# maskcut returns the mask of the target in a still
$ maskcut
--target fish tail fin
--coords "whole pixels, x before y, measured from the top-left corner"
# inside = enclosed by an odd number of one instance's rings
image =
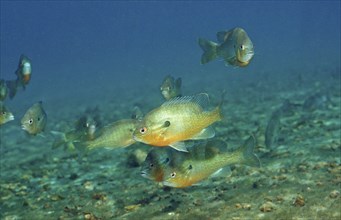
[[[10,80],[5,82],[7,83],[6,84],[9,91],[9,95],[10,99],[14,99],[13,98],[16,94],[18,85],[18,81],[16,80]]]
[[[257,155],[255,154],[254,153],[254,148],[256,144],[255,138],[252,134],[244,143],[242,147],[238,150],[242,155],[242,162],[247,165],[250,166],[257,167],[261,167],[261,163]]]
[[[218,44],[211,41],[205,40],[207,39],[199,38],[198,42],[200,46],[204,52],[202,55],[201,60],[201,64],[205,64],[213,60],[217,57],[217,50]]]
[[[85,153],[92,150],[96,148],[96,146],[91,143],[93,142],[89,141],[78,141],[74,142],[74,145],[76,149],[80,152]]]
[[[51,131],[51,134],[55,136],[56,138],[52,144],[52,149],[54,149],[58,148],[62,146],[64,146],[64,150],[65,149],[69,151],[74,151],[75,149],[75,148],[72,142],[69,142],[64,132],[55,131]]]

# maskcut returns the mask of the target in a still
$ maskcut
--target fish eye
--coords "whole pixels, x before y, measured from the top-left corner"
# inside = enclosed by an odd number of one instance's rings
[[[5,115],[7,113],[4,111],[3,110],[2,115]]]
[[[176,172],[172,172],[171,174],[171,178],[175,178],[176,174]]]
[[[170,160],[168,157],[165,159],[165,163],[168,163]]]
[[[140,133],[143,134],[147,132],[147,128],[146,127],[142,127],[141,129],[140,127]]]
[[[188,169],[191,170],[193,168],[192,165],[189,165]]]
[[[30,125],[31,124],[33,123],[33,119],[31,119],[28,121]]]
[[[240,49],[243,50],[245,49],[245,46],[244,45],[240,45]]]
[[[154,166],[153,162],[152,164],[151,162],[149,166],[151,167],[149,168],[151,168],[155,167]]]

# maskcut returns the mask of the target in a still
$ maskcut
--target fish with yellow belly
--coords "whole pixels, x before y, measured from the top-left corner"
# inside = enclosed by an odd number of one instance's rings
[[[91,150],[97,148],[104,147],[110,149],[125,147],[132,145],[135,141],[133,138],[133,132],[136,128],[137,123],[138,125],[138,120],[134,119],[123,119],[118,121],[117,121],[106,126],[100,129],[96,135],[96,138],[92,140],[81,143],[83,145],[87,148],[85,149]]]
[[[176,151],[172,149],[168,151],[162,151],[152,150],[148,155],[141,171],[142,176],[157,182],[162,182],[163,185],[178,188],[182,188],[194,185],[218,172],[223,168],[233,164],[243,164],[257,167],[261,166],[258,157],[253,153],[255,142],[253,135],[245,141],[244,145],[233,152],[229,152],[227,151],[225,142],[218,140],[211,140],[200,142],[190,148],[188,153]]]
[[[14,116],[13,115],[3,103],[3,102],[0,101],[0,126],[10,121],[14,120]]]
[[[202,93],[195,96],[185,96],[172,99],[166,102],[159,107],[146,114],[133,134],[133,136],[136,141],[155,146],[161,147],[170,146],[177,150],[187,152],[186,146],[183,141],[188,140],[194,140],[211,138],[215,136],[215,130],[209,126],[222,119],[221,109],[220,105],[211,111],[205,110],[209,103],[207,94]]]

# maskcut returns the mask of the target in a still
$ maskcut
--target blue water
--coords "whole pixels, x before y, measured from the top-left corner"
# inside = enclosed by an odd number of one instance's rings
[[[218,94],[224,89],[230,89],[227,94],[228,100],[225,108],[228,112],[227,118],[251,125],[250,129],[235,127],[234,134],[229,134],[231,139],[236,140],[241,132],[249,133],[259,123],[265,129],[267,118],[275,107],[286,97],[295,97],[297,102],[302,102],[315,91],[334,80],[333,100],[340,100],[340,92],[334,89],[340,87],[340,1],[210,1],[178,1],[174,2],[136,1],[0,1],[0,77],[7,80],[14,79],[20,55],[25,54],[31,59],[33,68],[32,79],[25,91],[19,90],[15,99],[5,101],[16,115],[16,121],[8,123],[3,131],[10,136],[2,137],[5,149],[25,149],[26,143],[33,148],[45,144],[48,140],[23,136],[18,121],[30,105],[42,99],[48,115],[48,130],[58,130],[61,126],[57,123],[70,123],[82,113],[79,107],[100,105],[106,124],[118,119],[119,111],[125,116],[130,116],[130,108],[135,102],[142,105],[144,113],[163,102],[158,88],[166,74],[170,74],[176,77],[183,77],[183,93],[190,94],[209,91]],[[223,61],[217,60],[204,65],[200,64],[202,51],[197,42],[199,36],[216,42],[216,32],[240,26],[246,30],[255,47],[255,56],[247,68],[237,68],[225,66]],[[137,167],[132,174],[124,174],[131,175],[131,179],[125,178],[119,187],[106,191],[108,198],[112,191],[119,193],[123,191],[126,183],[127,187],[133,186],[132,179],[153,189],[151,183],[139,176]],[[83,174],[95,173],[104,164],[111,164],[112,158],[102,162],[94,160],[89,172],[82,170]],[[333,110],[326,113],[322,117],[337,119],[338,102]],[[8,198],[5,209],[10,216],[22,207],[12,207]],[[64,172],[69,170],[61,159],[53,165],[64,166]],[[300,77],[305,82],[301,88],[294,83]],[[53,151],[46,147],[47,155],[53,156]],[[242,109],[240,114],[232,111],[235,107]],[[195,188],[188,192],[201,194]],[[258,88],[257,92],[247,85],[252,85]],[[124,105],[125,101],[129,102],[129,109]],[[238,123],[233,121],[230,130]],[[39,155],[31,155],[34,161]],[[263,101],[270,106],[261,106]],[[83,169],[80,164],[73,166]],[[257,104],[257,112],[252,111]],[[328,193],[335,188],[333,184]],[[60,150],[59,154],[68,155]],[[289,125],[286,131],[292,131]],[[290,89],[295,84],[295,91]],[[337,131],[330,136],[337,136]],[[258,92],[264,88],[265,93]],[[296,124],[296,120],[288,121]],[[277,96],[282,90],[281,97]],[[38,202],[40,209],[43,205]],[[166,190],[163,195],[168,196]],[[244,101],[245,95],[249,95]],[[125,205],[131,205],[128,201]]]
[[[1,1],[1,78],[13,78],[20,54],[24,53],[32,59],[34,73],[31,87],[38,88],[43,92],[57,92],[59,87],[63,85],[70,92],[78,82],[79,86],[100,89],[104,87],[114,87],[118,85],[127,85],[141,86],[145,80],[159,83],[166,74],[199,78],[204,75],[214,76],[214,72],[230,74],[237,73],[252,75],[256,70],[263,69],[271,71],[275,74],[286,74],[286,70],[304,68],[328,62],[340,67],[340,1],[266,2],[148,2],[83,2],[59,1],[51,2],[31,1],[27,2],[11,1]],[[255,46],[255,56],[249,68],[226,68],[221,61],[215,61],[204,66],[200,65],[201,50],[197,43],[198,36],[216,41],[216,32],[237,26],[243,27],[247,31]]]

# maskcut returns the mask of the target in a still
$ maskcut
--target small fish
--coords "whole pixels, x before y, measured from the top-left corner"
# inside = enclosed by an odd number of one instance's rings
[[[168,75],[164,78],[164,79],[162,84],[160,88],[161,92],[163,96],[166,100],[169,100],[176,97],[180,97],[181,95],[181,85],[182,81],[181,78],[179,78],[175,80],[172,76]]]
[[[136,105],[136,106],[133,107],[131,118],[133,119],[142,120],[143,116],[143,113],[140,107]]]
[[[148,154],[144,162],[142,163],[141,168],[141,173],[142,177],[152,180],[156,182],[162,182],[164,178],[164,170],[167,165],[172,157],[173,151],[175,151],[174,149],[168,148],[162,148],[160,149],[152,149]]]
[[[0,82],[0,101],[4,101],[6,98],[8,94],[8,90],[5,80],[1,79]]]
[[[221,109],[220,105],[211,111],[204,110],[204,108],[208,106],[208,95],[203,93],[195,96],[187,96],[175,98],[165,102],[164,104],[145,115],[139,126],[134,132],[134,139],[139,142],[159,147],[170,146],[180,151],[187,152],[186,147],[183,141],[194,139],[205,139],[215,137],[215,132],[213,128],[208,126],[222,119]]]
[[[42,106],[42,102],[41,101],[37,103],[36,103],[28,109],[21,120],[22,129],[25,130],[28,134],[35,135],[43,131],[44,131],[46,125],[47,119],[47,115],[44,110]]]
[[[25,89],[25,85],[27,85],[31,79],[32,67],[30,59],[26,56],[25,55],[21,55],[19,62],[18,68],[16,72],[17,77],[18,77],[20,83]]]
[[[233,152],[227,152],[225,142],[216,140],[200,143],[196,146],[191,147],[188,153],[172,151],[177,156],[173,155],[173,160],[171,158],[169,163],[165,166],[163,176],[164,174],[164,179],[162,183],[167,186],[179,188],[188,187],[194,185],[218,172],[223,168],[233,164],[243,164],[251,166],[260,167],[260,162],[257,156],[253,152],[255,144],[255,138],[252,136],[245,141],[244,145]]]
[[[314,111],[320,109],[327,109],[332,103],[332,102],[329,95],[326,93],[320,92],[318,92],[308,97],[304,102],[302,108],[306,111]]]
[[[14,116],[13,115],[4,104],[0,101],[0,126],[10,121],[14,120]]]
[[[28,84],[31,79],[32,69],[32,67],[30,59],[26,56],[21,54],[19,62],[18,67],[15,73],[17,75],[17,79],[16,80],[12,80],[6,81],[7,86],[9,90],[9,96],[11,100],[16,94],[18,86],[22,86],[24,90],[25,89],[27,84]]]
[[[219,43],[217,43],[200,38],[198,42],[200,46],[204,52],[201,59],[201,64],[205,64],[213,60],[218,57],[222,57],[228,66],[229,65],[243,67],[247,66],[250,62],[254,55],[254,49],[253,44],[248,35],[242,28],[237,28],[232,29],[228,31],[221,31],[217,33],[217,38]]]
[[[77,133],[81,133],[85,135],[86,136],[88,140],[92,140],[95,138],[95,134],[96,130],[100,125],[100,120],[97,118],[90,115],[84,115],[76,121],[75,131],[76,129]]]
[[[275,114],[280,114],[282,116],[291,116],[295,114],[299,109],[302,105],[300,104],[298,104],[290,102],[290,100],[286,99],[282,104],[277,111],[279,112]]]
[[[82,144],[88,149],[91,150],[100,147],[104,147],[112,149],[113,148],[126,147],[131,145],[136,142],[135,141],[132,135],[138,123],[138,120],[132,119],[124,119],[117,121],[106,126],[100,129],[98,135],[96,135],[96,138],[90,141],[86,141],[86,142]]]
[[[277,110],[273,112],[268,122],[265,132],[265,146],[268,147],[266,148],[271,150],[275,148],[275,146],[277,143],[280,130],[280,122],[281,114],[282,114],[280,110]]]
[[[56,138],[52,145],[52,149],[62,146],[64,146],[64,149],[71,150],[75,150],[74,142],[83,142],[92,140],[96,138],[96,133],[97,129],[101,126],[101,121],[99,111],[97,107],[95,108],[87,108],[83,114],[76,121],[71,129],[64,129],[68,131],[59,132],[61,131],[51,131],[56,137]]]

